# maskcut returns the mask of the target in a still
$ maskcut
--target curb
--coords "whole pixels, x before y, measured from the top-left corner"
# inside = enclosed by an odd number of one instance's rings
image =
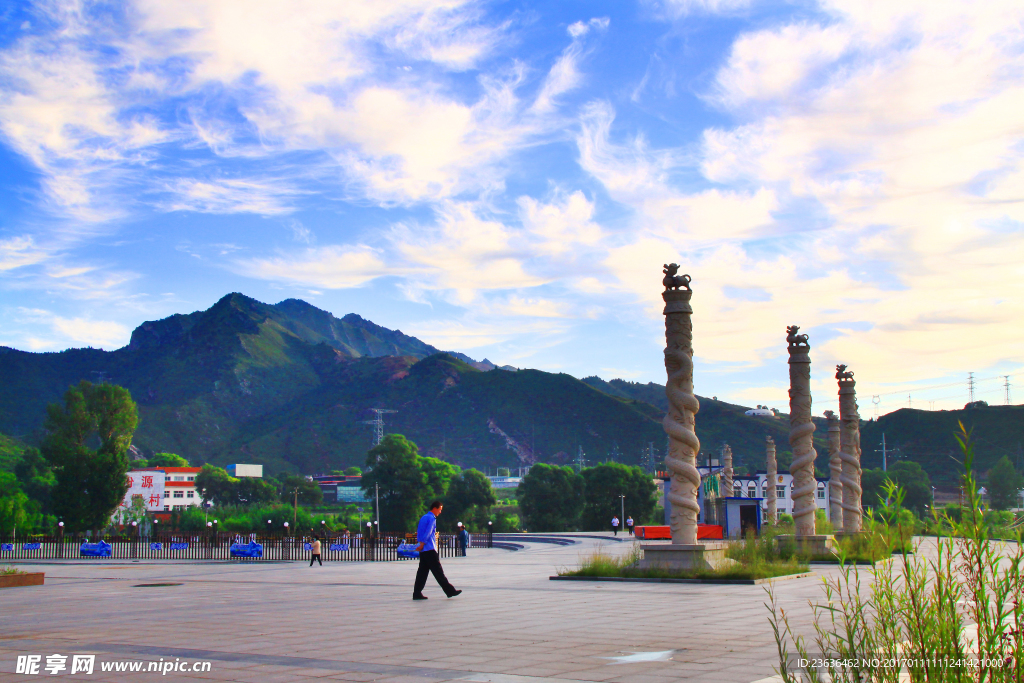
[[[813,576],[815,572],[804,572],[806,573],[793,574],[767,578],[755,579],[727,579],[675,578],[646,578],[612,577],[559,576],[551,576],[548,580],[583,581],[623,582],[636,583],[672,583],[705,584],[750,585],[758,585],[775,581],[803,578]]]

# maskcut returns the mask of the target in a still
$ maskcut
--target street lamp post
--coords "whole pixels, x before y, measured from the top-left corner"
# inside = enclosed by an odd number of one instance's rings
[[[621,528],[625,528],[624,502],[624,498],[625,498],[624,494],[620,494],[621,511],[620,524]]]

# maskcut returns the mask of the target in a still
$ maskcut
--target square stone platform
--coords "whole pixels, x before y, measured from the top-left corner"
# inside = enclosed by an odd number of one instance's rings
[[[675,570],[708,569],[717,569],[730,563],[725,554],[729,544],[722,541],[713,541],[701,544],[641,544],[644,556],[638,564],[639,568],[661,568]]]
[[[799,536],[787,534],[776,536],[776,542],[781,545],[782,543],[794,542],[801,551],[816,556],[827,555],[833,553],[838,549],[833,535],[811,535]]]

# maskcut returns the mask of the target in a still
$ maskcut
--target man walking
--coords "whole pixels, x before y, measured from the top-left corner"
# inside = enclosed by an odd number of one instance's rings
[[[417,529],[417,544],[416,549],[419,553],[419,565],[415,579],[413,600],[424,600],[428,598],[421,593],[425,586],[428,572],[432,574],[448,598],[459,595],[462,591],[454,588],[446,578],[439,560],[437,549],[437,541],[436,518],[442,513],[442,502],[434,500],[430,505],[430,511],[420,519]]]
[[[617,516],[613,516],[612,521],[611,519],[611,524],[613,528],[613,535],[617,536],[618,527],[620,522]]]
[[[321,551],[321,543],[318,537],[314,537],[311,546],[311,556],[310,567],[312,567],[314,561],[318,562],[320,566],[322,566]]]
[[[634,521],[630,515],[626,521],[626,528],[629,536],[633,536],[634,530]]]

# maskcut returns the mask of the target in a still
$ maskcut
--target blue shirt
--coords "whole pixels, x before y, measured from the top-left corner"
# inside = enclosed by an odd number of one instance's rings
[[[417,541],[424,544],[422,550],[423,551],[437,550],[435,537],[436,529],[436,517],[432,512],[428,512],[420,519],[417,529]]]

